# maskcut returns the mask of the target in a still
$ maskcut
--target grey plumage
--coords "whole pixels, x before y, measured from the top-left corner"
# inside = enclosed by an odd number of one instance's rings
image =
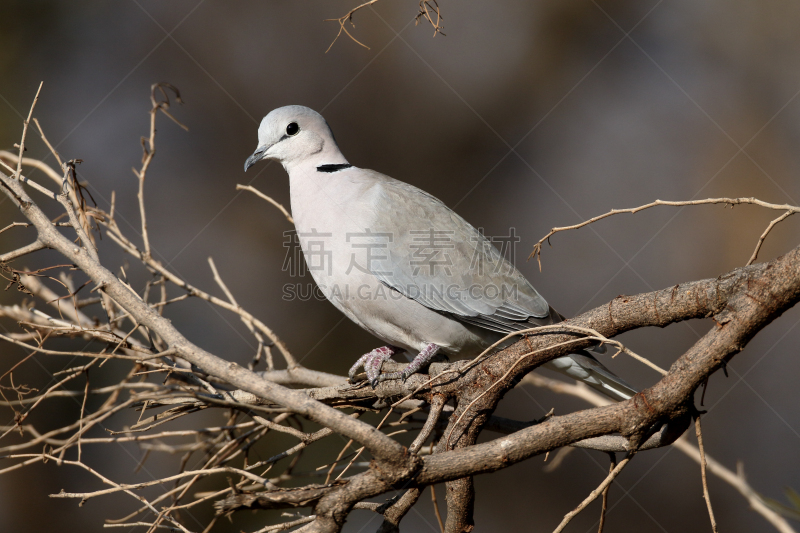
[[[246,161],[245,170],[261,159],[280,160],[290,177],[292,215],[310,272],[327,298],[351,319],[389,345],[360,359],[375,384],[380,363],[399,348],[419,355],[410,366],[411,372],[438,350],[457,357],[473,357],[508,333],[563,320],[521,274],[480,232],[436,198],[418,188],[379,173],[351,166],[338,149],[327,123],[318,113],[301,106],[288,106],[271,111],[260,124],[258,150]],[[602,365],[591,353],[584,351],[551,361],[547,366],[584,382],[614,398],[625,399],[636,393],[634,389]]]

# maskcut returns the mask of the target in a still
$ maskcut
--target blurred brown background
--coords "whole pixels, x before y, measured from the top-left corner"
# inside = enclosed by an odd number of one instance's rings
[[[206,260],[211,254],[239,302],[273,328],[305,366],[340,373],[377,342],[323,301],[282,301],[282,285],[294,281],[282,270],[284,231],[292,229],[279,212],[249,193],[236,193],[236,183],[252,184],[289,207],[288,179],[278,164],[261,164],[244,175],[242,164],[255,148],[257,124],[270,109],[287,104],[304,104],[324,113],[350,163],[380,171],[430,191],[489,235],[506,235],[512,226],[523,240],[516,247],[516,264],[559,312],[571,316],[616,297],[717,275],[745,263],[763,229],[778,213],[752,207],[660,208],[555,236],[542,255],[543,270],[525,260],[533,244],[553,226],[572,224],[615,208],[636,206],[657,199],[684,200],[720,196],[752,196],[778,203],[800,203],[800,37],[800,5],[786,1],[481,1],[441,2],[446,38],[412,22],[418,6],[411,0],[383,0],[355,15],[355,34],[370,50],[343,38],[325,54],[338,26],[321,20],[341,16],[358,2],[324,0],[281,2],[189,0],[67,3],[41,0],[4,0],[0,38],[0,148],[12,150],[39,82],[45,83],[35,114],[63,157],[84,159],[78,171],[103,209],[116,190],[118,216],[130,236],[138,235],[137,181],[129,169],[141,160],[140,136],[147,134],[150,83],[164,80],[180,88],[186,105],[171,110],[190,128],[188,133],[159,117],[156,155],[146,186],[151,242],[157,256],[190,282],[217,294]],[[751,484],[764,495],[784,501],[784,486],[800,487],[800,412],[798,404],[800,309],[793,309],[757,336],[729,367],[730,377],[714,375],[705,398],[705,449],[732,470],[741,459]],[[549,531],[605,477],[606,456],[577,450],[555,473],[545,473],[541,456],[477,481],[476,531]],[[675,450],[663,449],[639,455],[611,490],[607,531],[708,531],[698,466]],[[74,468],[46,464],[0,476],[0,531],[100,531],[103,517],[120,517],[135,506],[123,496],[96,500],[79,509],[75,501],[48,499],[49,492],[101,489],[99,482]],[[194,300],[171,307],[168,316],[192,340],[220,356],[245,364],[255,346],[238,319]],[[179,458],[152,455],[139,474],[132,473],[143,452],[133,444],[86,448],[89,464],[118,481],[146,480],[176,472]],[[710,326],[697,321],[656,331],[636,331],[621,340],[666,368]],[[720,529],[728,533],[770,529],[732,488],[711,477],[710,490]],[[563,414],[583,404],[531,388],[509,393],[498,414],[530,419],[551,409]],[[38,356],[15,373],[15,381],[42,388],[52,381],[51,374],[75,362]],[[760,254],[765,261],[797,245],[800,220],[789,219],[773,231]],[[76,415],[80,406],[71,401],[50,403],[33,419],[45,429]],[[639,387],[655,382],[656,373],[621,356],[608,365]],[[402,523],[406,531],[437,531],[427,495]],[[264,514],[236,516],[232,525],[222,521],[214,531],[253,531],[278,518]],[[365,510],[352,513],[345,531],[375,531],[379,519]],[[573,521],[570,532],[596,531],[596,504]],[[0,234],[2,251],[29,241],[30,229]],[[115,270],[126,261],[110,242],[101,243],[101,258]],[[0,372],[9,369],[24,354],[0,344]],[[206,507],[185,515],[188,528],[199,531],[210,511]],[[42,251],[15,265],[43,266],[59,259]],[[0,227],[19,218],[8,202],[0,201]],[[45,157],[48,152],[35,134],[29,135],[29,156]],[[222,416],[214,413],[176,424],[217,424]],[[142,288],[148,274],[131,268],[132,286]],[[130,412],[108,422],[116,430],[137,415]],[[23,298],[11,290],[0,296],[6,304]],[[335,455],[342,445],[335,441],[320,450]],[[4,407],[0,424],[9,424],[14,413]]]

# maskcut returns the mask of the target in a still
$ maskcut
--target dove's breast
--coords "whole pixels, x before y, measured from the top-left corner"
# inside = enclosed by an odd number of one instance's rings
[[[363,179],[364,172],[354,168],[357,172],[342,171],[321,175],[290,174],[292,212],[298,237],[309,271],[326,298],[353,321],[388,344],[412,351],[419,351],[432,342],[451,355],[474,356],[488,345],[486,334],[418,303],[381,283],[370,271],[370,266],[386,255],[388,240],[396,238],[378,222],[398,208],[386,202],[379,179]]]

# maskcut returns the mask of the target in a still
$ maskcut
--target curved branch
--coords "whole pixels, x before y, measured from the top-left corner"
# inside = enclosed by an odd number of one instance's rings
[[[578,229],[603,219],[620,214],[633,214],[657,206],[690,206],[715,204],[736,205],[747,204],[756,205],[770,209],[785,211],[785,213],[771,222],[760,238],[753,253],[748,261],[747,265],[753,264],[766,237],[775,225],[795,213],[800,213],[800,207],[784,204],[775,204],[762,201],[752,197],[742,197],[740,198],[712,198],[700,200],[682,201],[667,201],[659,200],[633,208],[615,209],[601,215],[596,216],[577,224],[569,226],[552,228],[549,233],[539,240],[534,246],[529,258],[536,257],[541,271],[541,260],[540,260],[542,244],[550,239],[555,233]]]

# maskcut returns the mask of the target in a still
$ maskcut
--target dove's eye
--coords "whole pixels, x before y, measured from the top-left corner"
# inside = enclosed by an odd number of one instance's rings
[[[295,122],[291,122],[293,123],[288,124],[286,128],[286,134],[290,136],[294,136],[298,133],[300,129],[297,123]]]

